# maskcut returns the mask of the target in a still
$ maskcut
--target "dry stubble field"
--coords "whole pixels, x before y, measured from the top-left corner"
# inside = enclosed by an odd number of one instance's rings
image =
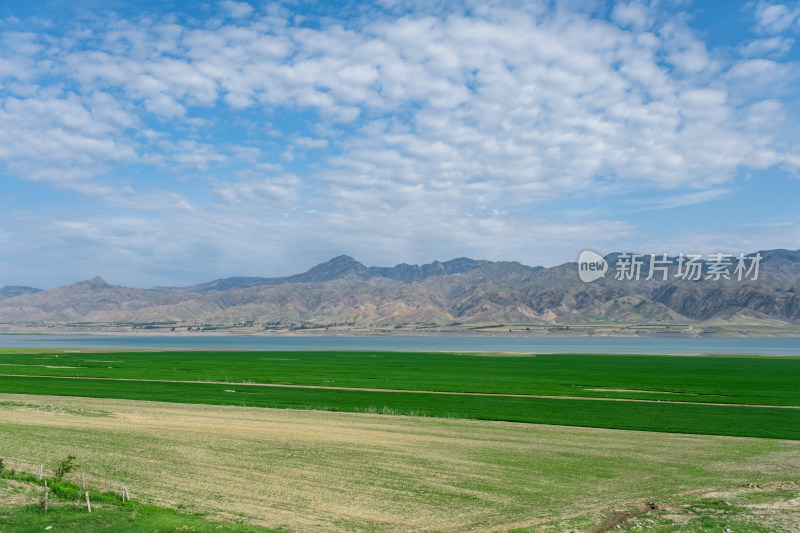
[[[102,479],[126,483],[139,501],[176,506],[215,517],[292,530],[468,531],[476,530],[501,531],[690,490],[799,479],[800,473],[800,442],[794,441],[654,433],[478,421],[117,400],[0,394],[0,448],[8,467],[32,469],[74,453],[93,484]]]

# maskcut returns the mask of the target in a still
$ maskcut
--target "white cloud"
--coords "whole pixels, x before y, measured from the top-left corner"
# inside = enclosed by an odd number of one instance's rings
[[[754,40],[739,48],[741,54],[746,57],[754,57],[768,55],[775,55],[780,56],[790,51],[794,44],[794,39],[786,37],[775,36],[770,38]]]
[[[182,140],[175,143],[168,141],[163,141],[159,143],[160,146],[168,156],[169,160],[174,162],[182,166],[191,167],[203,171],[208,169],[211,164],[216,163],[222,163],[228,160],[226,155],[219,152],[214,145],[206,143],[199,143],[193,140]]]
[[[626,173],[605,168],[632,158],[623,134],[673,153],[643,153],[646,160],[678,161],[681,142],[677,129],[684,129],[693,106],[681,110],[679,95],[702,89],[706,80],[674,79],[654,56],[660,47],[672,63],[688,74],[708,70],[712,63],[702,43],[675,21],[660,29],[662,40],[648,32],[632,34],[576,13],[538,20],[522,11],[509,21],[498,9],[483,20],[454,15],[445,20],[430,16],[378,22],[357,31],[332,26],[316,30],[288,26],[270,19],[201,30],[145,21],[137,26],[120,20],[102,39],[105,49],[65,53],[66,74],[81,82],[87,89],[119,87],[147,110],[163,118],[184,116],[189,108],[214,105],[222,95],[233,108],[291,106],[316,110],[324,120],[349,123],[365,113],[421,108],[411,115],[413,142],[426,145],[427,157],[408,144],[408,157],[431,161],[437,149],[440,157],[492,156],[500,182],[510,174],[520,175],[519,164],[537,168],[522,174],[553,185],[568,184],[559,174],[572,174],[571,184],[581,186],[595,172]],[[615,6],[615,19],[640,31],[652,9],[638,2]],[[768,71],[768,62],[739,62],[728,75],[741,78]],[[249,14],[250,5],[227,2],[220,6],[239,15]],[[669,128],[659,133],[639,121],[658,121]],[[644,178],[676,185],[652,169]],[[555,172],[565,159],[573,162],[576,168]],[[728,123],[718,134],[735,140]],[[721,117],[727,111],[723,105],[715,107]],[[384,149],[395,150],[390,136]],[[446,132],[461,132],[459,140]],[[605,157],[594,149],[602,145]]]
[[[645,201],[638,200],[635,204],[639,204],[630,212],[641,211],[651,211],[655,209],[670,209],[704,203],[723,198],[733,192],[728,188],[715,188],[701,191],[669,196],[657,199]]]
[[[306,137],[300,137],[293,140],[292,143],[296,147],[307,150],[320,150],[328,147],[329,143],[328,139],[317,139]]]
[[[68,187],[72,181],[84,181],[104,171],[109,165],[129,163],[137,158],[135,144],[122,134],[122,128],[135,124],[137,120],[104,94],[94,94],[82,99],[77,95],[70,93],[60,98],[45,97],[24,99],[9,97],[0,102],[0,163],[4,163],[13,172],[30,179],[55,183]]]
[[[214,191],[218,198],[225,204],[250,204],[259,209],[264,207],[264,202],[280,202],[285,208],[290,208],[292,204],[296,202],[299,193],[303,186],[303,182],[292,174],[284,174],[273,178],[264,178],[242,182],[222,183],[216,185]]]
[[[645,6],[642,2],[618,2],[613,9],[612,14],[613,20],[623,27],[631,27],[635,30],[640,31],[648,27],[652,24],[652,11]]]
[[[547,220],[536,213],[549,202],[585,195],[622,197],[643,190],[668,191],[656,207],[690,206],[726,196],[741,169],[797,165],[799,140],[782,117],[792,112],[779,88],[791,86],[796,68],[781,57],[793,46],[791,37],[771,36],[736,46],[743,59],[731,60],[727,50],[708,49],[680,16],[666,17],[656,1],[616,3],[609,21],[593,15],[599,10],[516,3],[476,4],[471,11],[403,4],[394,16],[378,10],[362,19],[320,19],[302,25],[285,7],[256,10],[250,4],[227,1],[210,6],[209,20],[155,16],[83,26],[77,20],[62,40],[43,33],[4,33],[0,61],[0,162],[12,177],[54,183],[128,212],[115,222],[95,216],[90,227],[58,226],[63,235],[83,232],[111,238],[126,220],[134,230],[133,242],[153,243],[142,236],[151,231],[186,259],[200,249],[241,259],[235,248],[269,232],[259,259],[285,254],[285,265],[299,257],[298,244],[319,254],[349,252],[375,264],[430,259],[430,252],[546,262],[527,249],[536,240],[552,251],[584,246],[588,226],[593,241],[628,238],[636,232],[628,223],[609,218]],[[795,6],[760,3],[754,8],[763,32],[790,29]],[[205,233],[205,240],[194,239],[187,230],[163,231],[183,225]],[[123,254],[144,256],[143,247],[131,246]]]
[[[220,2],[220,6],[233,18],[245,18],[253,12],[253,7],[249,4],[245,2],[237,2],[230,0],[225,0]]]
[[[768,33],[778,33],[793,29],[797,30],[800,23],[800,2],[776,3],[761,1],[756,5],[756,18],[757,28],[762,31]]]
[[[773,90],[797,79],[797,74],[791,65],[779,63],[773,60],[760,58],[758,59],[744,59],[735,63],[726,74],[727,79],[735,83],[744,85],[743,91],[756,89],[763,91],[770,88]]]
[[[742,149],[747,132],[737,130],[734,104],[695,105],[689,97],[694,91],[724,94],[725,87],[705,88],[718,66],[701,43],[678,21],[668,21],[656,35],[641,29],[653,22],[652,8],[639,2],[615,6],[615,19],[636,31],[625,31],[579,13],[560,12],[540,19],[529,13],[492,10],[482,20],[454,14],[446,19],[430,16],[379,21],[356,30],[333,25],[319,29],[293,27],[272,17],[199,30],[145,21],[137,26],[121,20],[102,39],[105,49],[65,54],[66,72],[89,89],[118,88],[146,110],[164,119],[185,117],[189,109],[216,106],[221,96],[233,109],[286,107],[312,110],[336,129],[357,120],[369,126],[381,114],[408,113],[407,132],[367,138],[351,137],[335,161],[337,168],[348,165],[394,175],[395,181],[425,176],[440,180],[455,172],[467,183],[487,177],[503,188],[520,187],[558,195],[589,185],[597,174],[649,181],[666,186],[724,180],[747,156],[732,157]],[[726,76],[741,80],[755,74],[786,77],[775,62],[753,60],[737,63]],[[207,160],[191,150],[174,160],[207,170]],[[666,56],[683,74],[676,76],[659,63],[658,55]],[[381,158],[375,162],[356,161],[366,153],[362,145]],[[292,161],[297,155],[286,149],[283,160]],[[706,171],[706,176],[691,176],[692,171]],[[224,9],[242,8],[226,2]],[[713,117],[714,129],[705,121]]]

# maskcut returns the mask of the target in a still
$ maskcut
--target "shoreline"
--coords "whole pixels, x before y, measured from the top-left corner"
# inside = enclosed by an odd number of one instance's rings
[[[153,329],[139,329],[111,330],[99,328],[49,328],[43,329],[25,328],[0,330],[0,338],[25,336],[42,337],[124,337],[207,338],[230,337],[255,338],[309,338],[332,337],[373,337],[398,338],[419,337],[446,338],[450,337],[469,338],[530,338],[534,339],[551,338],[649,338],[678,339],[723,338],[727,339],[746,338],[800,338],[800,330],[735,331],[714,331],[699,329],[692,331],[659,331],[635,330],[626,327],[614,328],[604,327],[602,331],[583,331],[579,329],[550,331],[544,330],[527,331],[455,330],[416,330],[394,331],[376,329],[310,330],[247,331],[236,329],[201,331],[161,331]]]
[[[67,334],[52,332],[41,334],[30,332],[23,334],[0,333],[0,351],[12,350],[67,350],[158,351],[329,351],[433,352],[494,355],[501,354],[618,354],[702,356],[742,355],[800,357],[800,340],[795,336],[741,336],[735,337],[720,335],[691,336],[623,335],[586,336],[572,335],[523,336],[519,335],[439,333],[415,334],[407,332],[402,335],[355,334],[344,332],[311,335],[305,334],[238,335],[221,332],[176,333],[172,334],[138,332],[132,335],[125,332],[80,332],[72,331]]]

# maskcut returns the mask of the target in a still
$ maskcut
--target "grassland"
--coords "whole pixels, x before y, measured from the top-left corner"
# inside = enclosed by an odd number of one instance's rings
[[[144,504],[134,501],[122,501],[119,493],[91,491],[89,499],[93,507],[91,513],[87,509],[84,491],[75,483],[49,481],[48,504],[46,512],[42,507],[44,485],[48,480],[29,474],[5,470],[0,473],[0,532],[29,533],[48,531],[54,533],[74,531],[85,533],[99,533],[111,531],[123,533],[133,533],[166,531],[223,532],[254,533],[266,531],[262,528],[240,524],[212,522],[199,515],[181,513],[173,509]]]
[[[0,373],[36,375],[198,381],[273,383],[359,388],[523,394],[645,399],[667,399],[655,394],[667,392],[672,400],[770,405],[800,405],[800,392],[795,385],[800,372],[800,357],[770,356],[676,356],[609,354],[459,354],[450,353],[339,351],[321,352],[169,351],[165,352],[57,353],[0,353]]]
[[[540,355],[377,352],[136,352],[37,350],[0,350],[0,456],[8,465],[27,472],[75,453],[99,491],[126,482],[143,504],[208,514],[211,519],[299,531],[491,531],[550,532],[570,530],[606,531],[609,524],[633,530],[700,532],[722,530],[724,520],[748,531],[783,531],[779,522],[771,522],[751,506],[717,504],[709,491],[764,484],[794,502],[800,469],[800,358],[772,356]],[[21,507],[0,511],[0,526],[19,524],[35,529],[44,523]],[[109,509],[108,519],[132,528],[121,510]],[[155,521],[175,518],[154,511]],[[790,514],[800,506],[782,506]]]
[[[544,354],[540,355],[371,352],[69,352],[16,350],[0,352],[0,389],[5,392],[209,404],[416,415],[667,432],[800,439],[800,357],[752,356],[693,356]]]
[[[103,480],[127,483],[136,501],[207,513],[211,517],[297,531],[563,531],[559,524],[574,523],[587,532],[614,512],[637,508],[645,500],[667,503],[687,492],[757,484],[800,481],[800,441],[639,432],[468,420],[457,420],[119,400],[0,394],[1,410],[0,451],[8,467],[33,468],[75,453],[92,484],[104,491]],[[682,531],[704,531],[683,526]]]

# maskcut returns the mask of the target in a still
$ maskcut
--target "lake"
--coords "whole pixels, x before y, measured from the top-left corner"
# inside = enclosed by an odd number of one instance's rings
[[[626,337],[491,337],[465,336],[226,336],[103,336],[0,335],[0,347],[13,348],[163,349],[168,350],[193,350],[202,349],[225,350],[369,350],[392,351],[458,351],[536,353],[642,353],[646,354],[667,353],[752,353],[782,355],[800,355],[800,338],[700,338]]]

